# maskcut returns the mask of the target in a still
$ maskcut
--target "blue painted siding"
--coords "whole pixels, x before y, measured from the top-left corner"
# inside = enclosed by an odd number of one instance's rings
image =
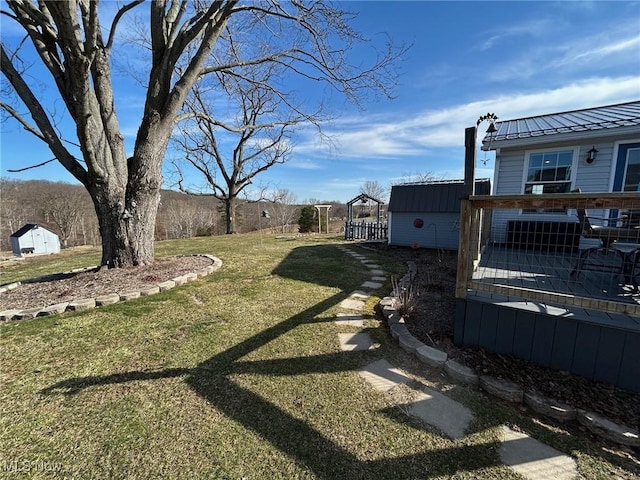
[[[457,299],[454,335],[454,342],[458,345],[479,346],[500,354],[510,354],[558,370],[566,371],[592,379],[612,384],[631,391],[640,393],[640,332],[637,326],[630,329],[622,329],[613,322],[598,322],[592,316],[590,320],[576,316],[562,317],[534,312],[469,298],[465,300]]]
[[[416,244],[421,248],[438,248],[450,250],[457,250],[459,241],[459,213],[435,213],[421,212],[413,213],[389,212],[389,244],[397,246],[412,246]],[[418,218],[423,220],[424,224],[422,228],[416,228],[413,221]]]

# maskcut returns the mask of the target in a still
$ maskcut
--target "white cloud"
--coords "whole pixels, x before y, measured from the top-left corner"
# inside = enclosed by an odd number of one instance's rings
[[[518,55],[514,61],[505,60],[492,69],[489,75],[490,79],[496,81],[505,81],[530,78],[545,75],[545,72],[552,72],[556,75],[561,71],[570,72],[574,77],[577,70],[610,68],[614,66],[627,65],[635,62],[636,67],[640,66],[638,51],[640,47],[640,37],[636,21],[634,25],[621,26],[612,31],[607,29],[603,32],[590,35],[585,35],[578,40],[574,39],[570,41],[557,43],[541,44],[527,50],[526,55]]]
[[[557,19],[537,19],[533,20],[528,20],[519,24],[514,24],[507,26],[501,26],[500,29],[494,29],[486,32],[489,37],[477,48],[482,51],[488,50],[494,47],[498,43],[505,40],[510,37],[523,36],[539,37],[554,29],[560,28]]]
[[[362,118],[357,125],[351,118],[343,125],[338,122],[327,133],[333,137],[337,147],[336,155],[341,158],[390,158],[404,156],[424,156],[429,149],[459,147],[463,146],[464,128],[475,125],[479,116],[491,111],[503,120],[520,118],[636,100],[640,98],[640,83],[637,77],[628,76],[615,78],[594,78],[572,83],[562,87],[530,93],[517,93],[504,95],[436,110],[427,110],[411,114],[398,112],[373,120]],[[310,142],[296,146],[296,153],[310,153]],[[317,154],[317,144],[314,148]]]
[[[616,41],[612,43],[599,46],[595,46],[591,49],[578,54],[573,57],[574,60],[597,61],[601,58],[616,53],[623,53],[628,52],[632,54],[635,53],[637,59],[638,52],[640,49],[640,34],[636,34],[636,35]]]
[[[289,161],[286,165],[294,168],[306,170],[318,170],[322,168],[318,163],[308,159],[294,158]]]

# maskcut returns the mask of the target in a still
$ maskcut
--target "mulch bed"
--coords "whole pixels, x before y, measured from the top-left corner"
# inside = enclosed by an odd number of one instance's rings
[[[152,287],[170,279],[189,273],[194,273],[211,265],[212,261],[208,258],[203,256],[176,256],[159,258],[149,265],[127,268],[97,268],[82,272],[54,274],[24,282],[18,288],[0,294],[0,310],[37,308],[82,299],[93,298],[107,294],[133,292]]]

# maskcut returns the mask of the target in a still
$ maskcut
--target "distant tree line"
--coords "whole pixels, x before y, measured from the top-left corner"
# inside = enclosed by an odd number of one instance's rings
[[[91,198],[82,185],[42,180],[21,181],[0,178],[0,250],[10,250],[9,236],[26,223],[38,223],[58,234],[63,248],[84,245],[100,245],[101,241],[97,218]],[[155,227],[155,240],[163,240],[225,234],[225,204],[211,196],[194,196],[170,190],[162,190],[160,204]],[[236,232],[241,233],[267,229],[277,233],[298,233],[298,223],[303,205],[296,204],[294,195],[283,189],[273,193],[270,198],[259,201],[246,200],[239,204],[236,213]],[[307,205],[316,203],[331,204],[331,216],[339,220],[346,215],[346,206],[339,202],[310,199],[302,203]],[[310,231],[317,230],[317,218],[313,219]]]

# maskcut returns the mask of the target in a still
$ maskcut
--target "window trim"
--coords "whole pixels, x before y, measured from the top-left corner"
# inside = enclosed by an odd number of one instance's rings
[[[632,144],[636,143],[640,143],[640,138],[634,138],[615,141],[613,145],[613,153],[611,159],[611,163],[610,176],[608,190],[610,192],[614,192],[615,181],[617,166],[617,160],[620,152],[620,148]]]
[[[578,165],[580,146],[552,146],[545,148],[533,149],[525,150],[524,154],[522,175],[520,191],[522,195],[527,195],[525,191],[530,163],[532,154],[560,152],[561,151],[571,151],[572,153],[571,171],[570,186],[570,190],[573,190],[575,184]],[[539,212],[535,213],[531,212],[526,212],[521,209],[520,212],[521,215],[556,215],[554,216],[562,215],[569,216],[571,211],[561,212]]]
[[[621,192],[637,191],[639,190],[625,190],[626,182],[628,173],[629,161],[629,152],[633,150],[634,151],[638,150],[639,151],[640,151],[640,147],[629,147],[626,152],[625,164],[624,169],[621,188]]]

